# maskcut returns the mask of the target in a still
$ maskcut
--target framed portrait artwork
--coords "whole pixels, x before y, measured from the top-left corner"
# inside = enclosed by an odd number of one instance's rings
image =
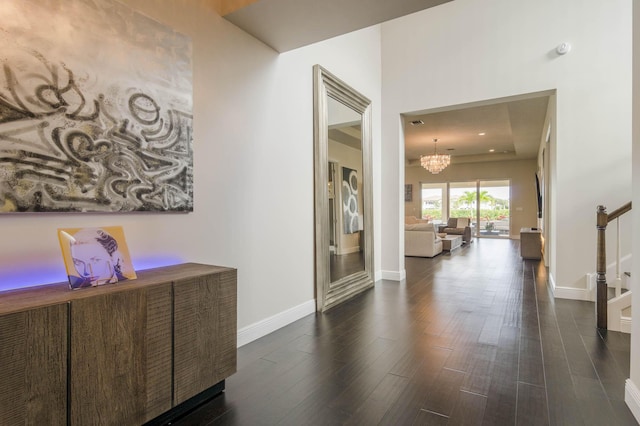
[[[124,232],[122,226],[111,226],[95,228],[68,228],[58,229],[58,236],[70,286],[71,289],[97,286],[135,279],[136,275],[124,236]]]

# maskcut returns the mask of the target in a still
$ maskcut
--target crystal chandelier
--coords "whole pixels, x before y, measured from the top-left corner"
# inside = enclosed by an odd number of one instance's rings
[[[438,139],[434,139],[434,153],[430,155],[421,156],[420,161],[421,165],[427,170],[433,174],[437,174],[446,168],[450,163],[450,155],[446,154],[437,154],[436,146]]]

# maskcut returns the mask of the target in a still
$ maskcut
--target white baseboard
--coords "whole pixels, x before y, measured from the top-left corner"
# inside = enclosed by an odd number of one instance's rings
[[[401,281],[405,279],[406,279],[406,270],[402,269],[404,270],[398,271],[381,271],[381,278],[386,280],[397,281]]]
[[[555,298],[588,301],[594,301],[591,292],[587,289],[583,289],[567,287],[555,287],[553,291]]]
[[[237,346],[240,347],[245,345],[285,326],[306,316],[315,312],[315,298],[292,308],[238,330],[237,337]]]
[[[552,274],[549,274],[548,280],[553,292],[554,298],[577,300],[590,301],[595,301],[591,290],[587,288],[578,288],[557,286],[554,279]]]
[[[555,297],[555,286],[556,288],[555,280],[552,274],[549,271],[548,277],[548,281],[554,295]]]
[[[625,387],[625,401],[628,406],[636,419],[640,424],[640,391],[636,385],[630,380],[632,379],[627,379]]]
[[[374,282],[377,282],[381,280],[382,278],[382,271],[379,270],[374,272]]]
[[[597,283],[596,278],[597,274],[595,273],[587,273],[586,276],[586,285],[589,290],[592,294],[593,300],[595,300],[596,296]]]

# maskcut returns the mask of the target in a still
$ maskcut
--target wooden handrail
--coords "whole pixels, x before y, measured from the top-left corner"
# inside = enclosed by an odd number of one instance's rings
[[[608,223],[616,219],[631,210],[632,206],[631,201],[607,215],[605,206],[599,205],[597,208],[597,218],[596,222],[597,234],[597,254],[596,277],[597,292],[596,297],[597,324],[597,328],[602,329],[607,329],[608,316],[607,318],[608,292],[606,277],[606,228]]]
[[[628,212],[632,209],[632,202],[629,202],[619,208],[608,214],[608,224],[622,215]]]

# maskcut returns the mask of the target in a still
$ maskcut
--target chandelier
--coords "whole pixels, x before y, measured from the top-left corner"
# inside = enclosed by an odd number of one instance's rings
[[[430,155],[425,155],[420,157],[420,162],[422,166],[427,170],[433,174],[437,174],[446,168],[450,163],[450,155],[446,154],[437,154],[437,150],[436,146],[438,139],[434,139],[434,153]]]

